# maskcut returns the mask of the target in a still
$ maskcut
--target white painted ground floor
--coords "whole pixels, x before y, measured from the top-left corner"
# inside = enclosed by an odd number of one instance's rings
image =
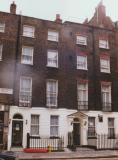
[[[68,144],[68,133],[73,133],[75,138],[78,145],[89,145],[88,136],[94,136],[94,134],[108,134],[108,132],[113,132],[118,135],[118,113],[116,112],[112,112],[92,111],[80,112],[76,110],[64,109],[50,109],[38,107],[28,108],[19,107],[15,106],[10,106],[9,119],[8,143],[8,150],[9,150],[13,147],[17,147],[21,146],[24,148],[28,147],[27,146],[27,133],[31,133],[36,136],[40,136],[40,138],[48,138],[52,136],[63,136],[64,138],[64,146],[66,147]],[[89,134],[88,132],[89,129]]]

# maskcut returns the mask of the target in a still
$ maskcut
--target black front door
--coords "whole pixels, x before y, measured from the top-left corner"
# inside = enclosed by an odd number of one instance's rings
[[[4,112],[1,111],[0,114],[0,144],[3,144],[3,135],[4,123]]]
[[[17,121],[13,120],[12,123],[12,146],[22,146],[22,142],[23,132],[23,121]]]
[[[73,141],[74,145],[80,145],[80,123],[73,123]]]

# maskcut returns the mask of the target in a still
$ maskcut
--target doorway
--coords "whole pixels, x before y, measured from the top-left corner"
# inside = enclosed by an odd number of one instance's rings
[[[0,144],[3,144],[3,135],[4,123],[4,112],[2,111],[0,111]]]
[[[80,133],[81,131],[80,126],[80,122],[78,118],[74,118],[73,127],[73,144],[77,146],[80,145]]]
[[[21,115],[17,114],[13,117],[12,126],[12,146],[17,147],[15,146],[20,146],[18,147],[22,146],[23,132],[23,117]]]

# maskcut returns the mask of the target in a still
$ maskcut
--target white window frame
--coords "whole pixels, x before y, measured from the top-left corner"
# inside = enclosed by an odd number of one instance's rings
[[[84,110],[85,109],[89,108],[88,107],[88,82],[78,82],[77,85],[77,95],[78,107],[80,108],[77,108],[81,110],[82,109]],[[87,107],[87,108],[83,108],[84,106]]]
[[[32,77],[21,76],[20,79],[20,86],[19,96],[21,93],[22,96],[22,94],[30,96],[32,96]],[[21,86],[22,80],[23,79],[30,79],[31,80],[30,89],[29,91],[22,90]],[[22,103],[31,103],[31,100],[27,99],[29,100],[22,100],[21,101],[20,96],[19,97],[19,102]]]
[[[5,23],[1,23],[0,21],[0,32],[4,33],[5,31]]]
[[[76,44],[82,45],[86,46],[87,44],[87,37],[83,35],[77,35],[76,38]]]
[[[47,53],[47,66],[50,67],[58,68],[58,51],[56,50],[48,50]],[[49,58],[49,54],[53,54],[53,52],[56,56],[56,58]]]
[[[111,103],[111,84],[101,84],[101,90],[102,98],[102,102],[106,103],[108,103],[106,102]],[[104,97],[103,99],[103,95],[104,93]],[[106,90],[105,88],[106,86]],[[108,98],[108,99],[107,100],[107,98]]]
[[[96,121],[95,117],[88,117],[88,137],[95,137],[96,135]],[[93,123],[92,124],[92,122],[93,122]],[[91,134],[90,135],[90,133],[91,133]]]
[[[48,79],[46,85],[46,103],[48,107],[57,107],[58,91],[58,80],[50,79]],[[51,91],[48,91],[48,85],[50,84],[47,84],[51,82],[51,83],[55,83],[55,85],[56,89],[55,87],[56,91],[51,93]],[[51,103],[51,97],[53,99],[54,97],[55,99],[55,103]],[[54,87],[54,86],[53,85],[53,87]],[[52,100],[52,101],[53,101],[54,100]]]
[[[78,55],[77,58],[77,69],[85,70],[89,69],[87,67],[87,55],[83,55],[82,57],[82,55]]]
[[[100,68],[101,72],[108,73],[110,73],[110,58],[105,58],[107,59],[100,57]]]
[[[24,46],[23,45],[22,50],[21,63],[24,64],[33,65],[33,56],[34,48],[29,46]],[[27,48],[27,49],[31,49],[31,53],[30,54],[32,55],[29,55],[23,51]],[[27,56],[31,57],[31,61],[27,61],[22,57],[26,56],[29,57]]]
[[[35,28],[34,26],[24,25],[23,26],[23,36],[27,37],[34,38]],[[25,30],[27,29],[25,28],[29,29],[29,28],[33,30],[30,32]]]
[[[59,135],[59,116],[57,115],[51,115],[50,118],[50,137],[58,137]],[[56,117],[57,119],[57,124],[51,124],[51,117]],[[53,134],[51,133],[53,129],[51,129],[55,127],[57,130],[57,134]],[[54,122],[53,121],[53,123],[54,123]]]
[[[108,116],[108,138],[115,138],[115,128],[114,121],[115,123],[115,118],[109,117]],[[110,120],[112,119],[113,121],[112,120],[113,123],[109,125],[110,122],[109,121]],[[112,134],[111,132],[112,130]]]
[[[53,41],[58,42],[59,40],[59,32],[54,30],[48,30],[48,38],[46,38],[50,41]]]
[[[99,39],[99,48],[105,49],[109,49],[109,41],[106,39]]]
[[[34,136],[39,136],[39,135],[40,131],[39,133],[40,129],[40,115],[36,114],[31,114],[31,123],[30,130],[30,134]],[[34,116],[38,117],[38,123],[36,124],[37,123],[32,124],[32,116]],[[37,134],[33,134],[32,131],[32,127],[35,128],[35,126],[38,130],[38,133]]]
[[[3,49],[3,44],[0,44],[0,61],[2,61],[2,57]]]

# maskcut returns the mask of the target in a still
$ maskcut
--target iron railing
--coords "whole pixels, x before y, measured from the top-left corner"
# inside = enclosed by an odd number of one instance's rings
[[[78,101],[78,110],[88,110],[88,101]]]
[[[112,105],[111,103],[107,102],[102,102],[102,107],[103,111],[111,111]]]
[[[114,135],[113,137],[109,137],[109,135],[107,134],[100,134],[102,135],[97,135],[97,140],[96,138],[97,142],[96,145],[97,143],[96,148],[99,149],[118,149],[118,135]]]
[[[32,97],[30,94],[25,94],[27,93],[20,92],[19,97],[19,106],[22,107],[31,107]]]
[[[28,133],[27,134],[27,148],[39,148],[48,149],[50,146],[52,152],[53,151],[63,151],[64,149],[64,137],[54,137],[46,138],[42,138],[38,136],[33,136]]]

